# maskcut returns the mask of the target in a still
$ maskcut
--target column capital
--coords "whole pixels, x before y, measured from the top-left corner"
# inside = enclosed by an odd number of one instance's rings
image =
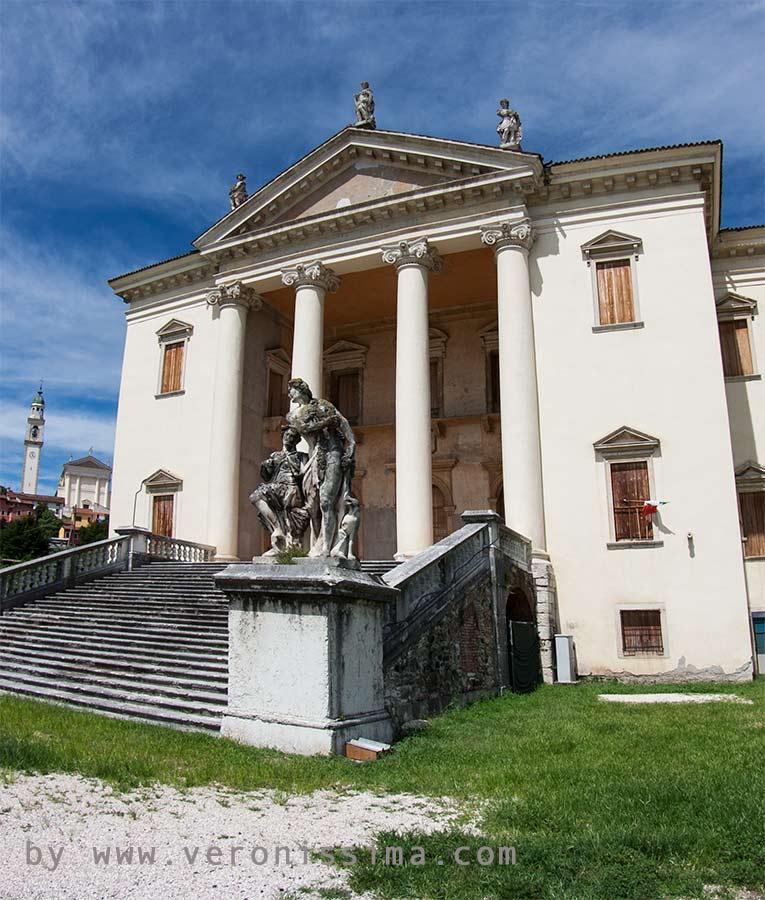
[[[427,238],[419,238],[411,241],[401,241],[393,245],[389,245],[382,248],[382,256],[385,263],[394,264],[397,270],[404,266],[411,265],[419,266],[434,272],[440,272],[443,266],[443,262],[436,249],[428,242]]]
[[[206,296],[206,301],[209,306],[217,306],[221,308],[228,306],[240,306],[257,311],[262,308],[263,300],[253,289],[246,286],[240,280],[229,284],[220,285],[208,292]]]
[[[498,251],[509,246],[516,246],[528,251],[532,246],[534,239],[534,234],[530,219],[526,218],[515,222],[503,222],[481,227],[481,238],[482,242]]]
[[[340,284],[340,278],[332,269],[326,266],[319,260],[305,265],[299,265],[283,270],[282,275],[282,281],[284,285],[297,287],[306,286],[318,287],[331,293],[336,293]]]

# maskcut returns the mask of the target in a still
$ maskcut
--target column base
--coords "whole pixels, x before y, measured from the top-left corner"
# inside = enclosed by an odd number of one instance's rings
[[[286,717],[263,717],[229,712],[223,717],[220,735],[251,746],[276,749],[284,752],[305,755],[317,755],[344,754],[346,742],[360,737],[390,744],[393,736],[393,724],[387,712],[381,711],[350,719],[303,720]]]

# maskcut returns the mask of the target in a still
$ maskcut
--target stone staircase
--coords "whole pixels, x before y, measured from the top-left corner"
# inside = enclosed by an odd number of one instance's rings
[[[368,574],[382,576],[397,566],[400,562],[393,560],[361,560],[361,570]]]
[[[134,570],[111,574],[15,608],[0,616],[0,690],[92,709],[108,715],[141,719],[188,729],[218,730],[227,701],[228,635],[227,606],[224,594],[214,586],[213,575],[225,567],[218,563],[153,562]]]

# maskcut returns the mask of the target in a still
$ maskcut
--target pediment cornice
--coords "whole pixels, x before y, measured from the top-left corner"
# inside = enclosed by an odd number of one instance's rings
[[[301,198],[358,161],[391,165],[413,171],[433,173],[444,181],[463,180],[486,174],[527,169],[541,175],[542,163],[536,154],[508,152],[498,148],[445,139],[396,132],[374,131],[349,126],[303,157],[257,191],[240,206],[230,212],[192,242],[200,251],[231,236],[245,227],[247,232],[259,230],[281,217]]]
[[[758,306],[756,301],[732,292],[730,292],[715,302],[718,320],[726,320],[730,319],[743,318],[756,315],[758,311]]]
[[[594,443],[594,450],[606,459],[635,456],[642,457],[653,455],[660,447],[659,439],[629,426],[624,425],[610,433]]]

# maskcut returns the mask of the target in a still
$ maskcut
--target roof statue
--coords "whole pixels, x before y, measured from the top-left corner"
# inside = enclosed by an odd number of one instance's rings
[[[236,209],[244,203],[248,198],[246,183],[246,175],[240,172],[236,177],[236,182],[230,189],[229,194],[232,210]]]
[[[364,81],[361,84],[361,91],[354,95],[356,119],[355,127],[363,128],[376,129],[376,124],[374,114],[375,106],[373,93],[368,82]]]
[[[502,98],[499,102],[500,105],[496,115],[500,117],[500,121],[496,129],[500,137],[500,146],[506,149],[517,150],[521,149],[520,143],[522,138],[522,129],[520,117],[517,111],[509,107],[509,100]]]

